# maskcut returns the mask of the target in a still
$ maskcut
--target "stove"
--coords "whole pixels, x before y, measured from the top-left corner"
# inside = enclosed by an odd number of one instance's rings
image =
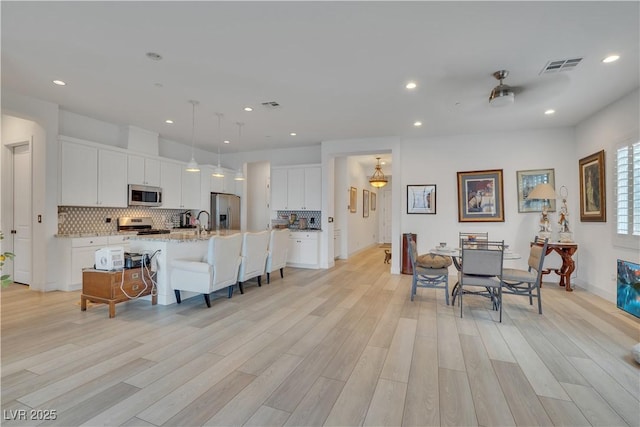
[[[153,229],[153,221],[151,217],[141,217],[137,218],[125,217],[120,217],[117,221],[117,230],[120,232],[129,232],[136,231],[138,235],[167,234],[171,231],[167,229]]]

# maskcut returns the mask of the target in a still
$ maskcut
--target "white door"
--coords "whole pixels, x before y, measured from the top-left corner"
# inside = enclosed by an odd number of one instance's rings
[[[31,177],[31,162],[30,147],[28,143],[14,147],[13,152],[13,218],[14,224],[12,229],[13,243],[13,251],[15,255],[13,262],[13,280],[18,283],[27,284],[31,284],[31,244],[32,228],[31,223],[32,215],[31,196],[32,192]]]
[[[391,188],[384,190],[383,189],[382,194],[384,199],[383,206],[383,232],[382,236],[383,243],[391,243],[392,215],[392,205]]]

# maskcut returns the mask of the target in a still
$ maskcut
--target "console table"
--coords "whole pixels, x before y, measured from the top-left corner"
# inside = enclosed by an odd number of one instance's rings
[[[83,281],[81,299],[81,311],[86,311],[88,301],[99,303],[105,303],[109,305],[109,318],[115,317],[115,304],[139,297],[150,295],[152,296],[152,305],[157,305],[157,293],[152,282],[152,277],[147,269],[135,268],[113,271],[106,271],[91,269],[83,269]]]
[[[562,265],[560,269],[542,269],[542,275],[548,274],[553,271],[560,276],[559,286],[565,286],[565,289],[568,293],[573,291],[570,284],[570,277],[575,269],[575,263],[572,257],[575,252],[577,251],[578,247],[577,243],[558,243],[548,242],[545,256],[555,251],[562,258]],[[543,244],[537,243],[541,246]]]

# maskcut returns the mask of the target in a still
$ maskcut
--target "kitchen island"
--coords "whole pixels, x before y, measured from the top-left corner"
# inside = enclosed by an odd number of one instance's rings
[[[203,260],[207,254],[208,240],[214,236],[225,236],[240,233],[240,230],[220,230],[218,231],[205,232],[199,235],[194,232],[129,236],[131,252],[148,254],[152,256],[151,269],[156,272],[157,300],[160,305],[168,305],[177,302],[170,282],[171,274],[171,262],[176,259]],[[183,292],[183,299],[198,295],[197,293]]]

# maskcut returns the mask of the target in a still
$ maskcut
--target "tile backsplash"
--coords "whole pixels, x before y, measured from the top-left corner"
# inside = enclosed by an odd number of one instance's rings
[[[277,218],[286,218],[288,219],[291,214],[296,214],[298,220],[302,218],[307,219],[307,228],[312,229],[321,229],[321,211],[290,211],[277,211]],[[294,226],[289,228],[296,228],[298,224],[294,224]]]
[[[167,209],[133,208],[109,208],[58,206],[58,234],[99,233],[109,233],[117,231],[117,217],[151,217],[153,221],[153,228],[164,229],[179,226],[179,214],[185,210]],[[111,221],[108,224],[107,220],[109,217]]]

